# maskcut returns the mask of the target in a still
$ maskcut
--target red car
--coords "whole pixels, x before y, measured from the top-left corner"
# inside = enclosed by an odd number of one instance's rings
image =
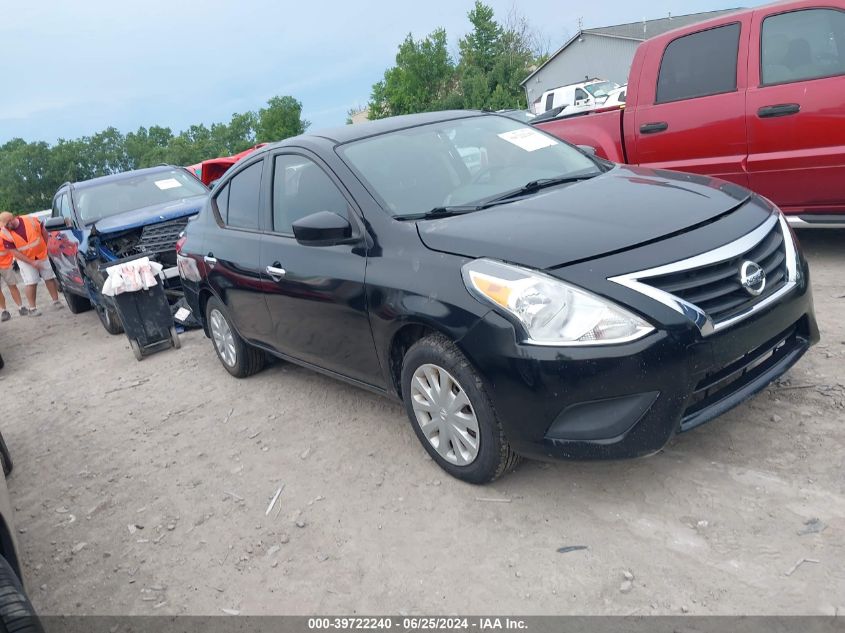
[[[258,149],[266,145],[266,143],[261,143],[232,156],[211,159],[186,167],[189,171],[197,176],[205,185],[209,186],[215,181],[219,179],[227,170],[239,160]]]
[[[630,70],[626,106],[616,110],[545,121],[536,126],[572,143],[594,147],[598,155],[619,162],[685,171],[718,177],[753,189],[776,203],[796,226],[845,227],[845,37],[845,2],[841,0],[798,0],[739,11],[660,35],[639,45]]]

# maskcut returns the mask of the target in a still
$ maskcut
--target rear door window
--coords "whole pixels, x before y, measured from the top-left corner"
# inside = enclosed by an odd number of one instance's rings
[[[546,96],[545,110],[549,110],[552,109],[554,100],[554,94],[553,92],[549,94]]]
[[[761,39],[761,76],[763,85],[780,84],[845,74],[845,12],[834,9],[808,9],[770,16],[763,21]]]
[[[241,171],[232,178],[227,185],[228,193],[228,209],[225,222],[228,227],[257,230],[259,226],[259,203],[264,160],[262,160]]]
[[[661,63],[657,85],[656,104],[736,91],[737,85],[737,65],[740,29],[740,23],[734,23],[683,36],[671,42],[665,49]]]

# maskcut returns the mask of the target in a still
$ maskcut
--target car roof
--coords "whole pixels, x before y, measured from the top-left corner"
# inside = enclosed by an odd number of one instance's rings
[[[83,189],[116,181],[124,180],[135,177],[139,175],[161,173],[181,169],[180,167],[169,165],[162,165],[153,167],[112,174],[74,183],[73,184],[74,189]]]
[[[427,124],[458,119],[482,116],[493,114],[478,111],[466,110],[443,111],[397,116],[321,130],[291,138],[267,146],[258,151],[267,151],[279,146],[294,145],[306,139],[326,139],[340,144]]]

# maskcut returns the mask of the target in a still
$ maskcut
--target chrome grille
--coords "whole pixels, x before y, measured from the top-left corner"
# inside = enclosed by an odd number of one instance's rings
[[[137,251],[152,254],[173,251],[180,234],[184,230],[188,222],[188,217],[185,217],[145,226],[142,231],[141,238],[137,245]]]
[[[773,213],[768,219],[751,232],[729,243],[707,252],[665,265],[611,277],[607,279],[645,295],[667,306],[693,321],[703,336],[708,336],[721,329],[729,327],[780,299],[796,287],[800,278],[800,265],[794,239],[786,221],[780,213]],[[757,297],[743,287],[739,280],[744,262],[754,262],[766,272],[767,282]],[[747,270],[754,271],[756,267],[750,266]],[[747,284],[754,290],[753,284]]]
[[[746,310],[755,304],[764,301],[784,286],[787,280],[785,240],[780,225],[775,224],[765,237],[755,246],[729,259],[701,267],[649,278],[646,283],[699,308],[717,324]],[[762,293],[754,297],[740,284],[740,269],[744,261],[753,261],[765,270],[766,282]]]

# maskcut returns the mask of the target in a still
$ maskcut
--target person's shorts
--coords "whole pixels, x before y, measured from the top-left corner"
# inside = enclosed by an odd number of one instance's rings
[[[10,267],[6,269],[0,269],[0,279],[6,282],[7,285],[17,285],[19,282],[16,274],[13,267]]]
[[[33,285],[38,283],[39,278],[45,280],[54,279],[55,275],[51,265],[49,259],[36,261],[36,266],[32,266],[22,261],[18,261],[20,272],[24,285]]]

